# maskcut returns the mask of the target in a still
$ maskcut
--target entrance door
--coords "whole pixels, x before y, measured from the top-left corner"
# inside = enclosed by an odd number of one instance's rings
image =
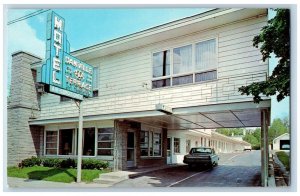
[[[127,132],[127,167],[134,167],[135,165],[135,157],[134,140],[134,134],[135,136],[134,132]]]
[[[171,158],[171,138],[167,138],[167,164],[171,164],[172,163]]]

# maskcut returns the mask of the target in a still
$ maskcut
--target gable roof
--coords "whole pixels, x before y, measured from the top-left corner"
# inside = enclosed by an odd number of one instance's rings
[[[290,138],[290,134],[289,133],[285,133],[279,136],[274,139],[273,138],[273,142],[278,139],[285,136],[286,135],[288,135]]]

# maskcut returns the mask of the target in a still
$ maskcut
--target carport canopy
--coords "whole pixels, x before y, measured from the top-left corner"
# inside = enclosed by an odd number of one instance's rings
[[[167,128],[169,130],[180,130],[203,129],[230,128],[253,127],[261,127],[261,110],[264,109],[270,110],[270,101],[263,101],[258,104],[251,102],[247,102],[224,104],[210,105],[193,107],[183,108],[174,108],[172,114],[164,114],[163,112],[159,112],[159,114],[152,116],[133,118],[131,120],[147,124],[155,125],[159,127]],[[268,120],[270,116],[268,114],[267,118]]]

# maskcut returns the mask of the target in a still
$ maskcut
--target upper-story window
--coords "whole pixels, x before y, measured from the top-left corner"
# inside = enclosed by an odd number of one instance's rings
[[[171,50],[167,50],[159,52],[153,54],[153,73],[152,88],[158,88],[192,83],[213,80],[217,78],[217,60],[216,39],[212,39],[203,41],[180,47],[174,48]],[[170,56],[172,56],[172,63],[170,63]]]
[[[158,80],[153,81],[152,86],[153,84],[153,88],[158,88],[168,86],[170,86],[170,52],[171,51],[168,50],[164,51],[156,53],[153,54],[153,78],[154,78]],[[158,79],[156,78],[160,78]]]
[[[216,46],[216,42],[215,38],[210,40],[204,41],[196,44],[195,47],[195,65],[196,69],[195,82],[199,82],[203,81],[212,80],[217,78],[217,61]]]

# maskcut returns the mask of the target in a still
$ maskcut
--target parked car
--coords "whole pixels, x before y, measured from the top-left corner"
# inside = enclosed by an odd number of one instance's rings
[[[215,152],[213,148],[203,147],[198,147],[196,148],[191,148],[189,154],[185,155],[184,158],[183,162],[186,164],[188,164],[189,168],[192,168],[194,166],[204,166],[211,167],[216,166],[218,165],[219,157]]]
[[[244,151],[251,151],[252,149],[252,147],[250,146],[244,146]]]

